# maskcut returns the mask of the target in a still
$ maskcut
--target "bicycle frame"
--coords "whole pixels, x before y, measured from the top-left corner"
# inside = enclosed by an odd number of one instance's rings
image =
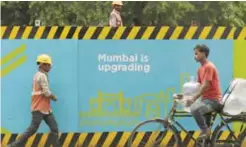
[[[178,128],[186,133],[192,140],[196,142],[196,140],[179,122],[174,119],[177,117],[193,117],[189,112],[181,111],[176,111],[178,103],[175,100],[173,104],[173,105],[169,114],[164,120],[165,122],[165,127],[168,127],[168,125],[171,125],[177,129]],[[221,122],[223,122],[226,126],[227,128],[233,136],[232,136],[235,140],[236,138],[232,130],[226,122],[224,117],[242,117],[246,119],[245,116],[245,114],[235,116],[229,115],[222,113],[215,112],[211,112],[211,113],[206,114],[206,116],[210,116],[212,118],[208,118],[212,121],[209,122],[209,127],[212,127],[214,123],[217,116],[218,115],[220,116]],[[240,133],[242,131],[242,132],[246,130],[241,131],[243,130],[243,124],[240,129]]]
[[[169,111],[169,115],[164,119],[165,124],[164,122],[165,127],[169,126],[167,125],[171,125],[177,128],[176,126],[182,130],[183,131],[187,133],[192,140],[196,141],[196,139],[191,135],[188,132],[180,123],[175,120],[175,117],[191,117],[193,116],[189,113],[184,111],[176,111],[178,103],[174,98],[174,102],[170,112]],[[234,139],[236,139],[235,135],[231,132],[233,132],[225,121],[225,118],[222,116],[229,117],[246,117],[245,114],[234,116],[221,113],[217,112],[212,112],[208,114],[207,115],[207,116],[211,116],[210,120],[209,127],[212,127],[218,114],[219,114],[221,121],[222,122],[224,123],[230,132],[231,133],[233,134]],[[233,85],[233,86],[230,91],[231,84],[232,86],[233,81],[231,81],[229,85],[225,91],[224,90],[223,96],[227,93],[228,93],[227,98],[226,96],[224,104],[225,103],[234,89],[237,84],[237,83]],[[222,110],[224,106],[223,104],[221,110]],[[243,127],[241,127],[240,132],[242,128]]]

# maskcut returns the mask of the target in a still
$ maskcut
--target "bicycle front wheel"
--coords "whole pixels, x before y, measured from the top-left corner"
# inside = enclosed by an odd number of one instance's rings
[[[222,122],[221,124],[216,127],[213,134],[211,139],[212,147],[245,147],[246,143],[246,122],[245,118],[231,118],[226,120],[225,119],[225,123]],[[235,126],[236,123],[236,128]]]
[[[158,119],[154,119],[152,120],[148,120],[138,124],[132,132],[129,138],[128,142],[127,147],[181,147],[181,140],[179,134],[177,130],[174,126],[171,126],[171,125],[167,128],[164,127],[164,120]]]

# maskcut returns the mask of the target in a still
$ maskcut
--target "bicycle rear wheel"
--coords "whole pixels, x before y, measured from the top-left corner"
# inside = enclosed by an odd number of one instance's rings
[[[211,141],[212,147],[245,147],[246,143],[246,122],[245,118],[231,118],[226,120],[225,119],[225,123],[222,122],[221,124],[216,127],[212,136]],[[233,128],[233,124],[237,124],[237,128]]]
[[[154,119],[152,120],[148,120],[138,124],[132,132],[129,138],[127,145],[127,147],[181,147],[181,140],[179,134],[177,130],[174,126],[170,126],[167,128],[164,127],[164,120],[158,119]]]

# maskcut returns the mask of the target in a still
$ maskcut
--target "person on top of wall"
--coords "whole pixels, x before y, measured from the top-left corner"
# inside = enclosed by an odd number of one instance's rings
[[[197,62],[200,62],[201,66],[198,70],[198,81],[201,85],[200,90],[197,94],[190,99],[187,100],[187,106],[190,106],[191,113],[192,115],[195,119],[198,125],[201,130],[200,136],[198,137],[208,137],[210,134],[210,129],[208,125],[207,124],[207,120],[205,114],[221,109],[221,103],[220,105],[222,94],[221,95],[220,83],[218,73],[216,67],[212,62],[207,59],[209,55],[210,50],[206,45],[202,44],[203,45],[197,45],[194,49],[194,57]]]
[[[25,142],[35,133],[36,133],[43,119],[45,122],[49,127],[51,131],[51,136],[53,143],[54,147],[60,147],[60,145],[58,135],[58,128],[57,123],[51,109],[50,100],[57,101],[56,96],[51,93],[49,86],[48,73],[51,69],[52,61],[51,57],[45,54],[43,54],[38,56],[36,62],[38,66],[38,70],[33,79],[32,96],[31,106],[32,116],[32,120],[30,125],[24,134],[21,135],[17,140],[7,146],[10,147],[23,147]]]
[[[110,15],[109,22],[109,26],[114,27],[118,27],[123,26],[123,23],[120,12],[123,4],[121,1],[113,1],[112,6],[113,4],[113,10]]]

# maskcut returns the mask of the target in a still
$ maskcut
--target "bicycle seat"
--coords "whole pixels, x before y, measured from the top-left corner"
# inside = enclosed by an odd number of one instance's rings
[[[217,113],[221,113],[223,109],[224,105],[219,103],[215,109],[215,110]]]
[[[206,113],[205,115],[207,116],[208,115],[214,115],[218,113],[222,113],[223,107],[223,105],[222,104],[218,104],[214,111]]]

